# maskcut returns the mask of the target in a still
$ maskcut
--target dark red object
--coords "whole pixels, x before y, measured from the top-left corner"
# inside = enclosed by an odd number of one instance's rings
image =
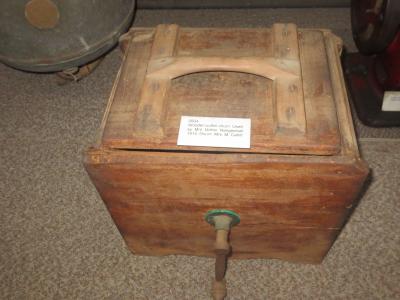
[[[350,93],[359,118],[364,123],[370,126],[380,127],[381,126],[400,126],[400,112],[386,111],[381,110],[383,100],[385,91],[400,91],[400,1],[386,0],[387,1],[372,0],[366,1],[352,0],[352,27],[354,39],[361,53],[351,53],[344,56],[343,63],[345,71],[345,75]]]
[[[379,58],[382,62],[387,74],[387,79],[383,83],[385,90],[400,90],[400,30],[393,41],[386,50],[383,55],[380,55]]]

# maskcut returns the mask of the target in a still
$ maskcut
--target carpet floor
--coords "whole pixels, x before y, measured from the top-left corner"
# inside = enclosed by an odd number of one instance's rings
[[[25,73],[0,65],[0,259],[0,299],[209,299],[214,259],[182,256],[152,257],[134,256],[128,250],[101,200],[82,166],[82,153],[94,141],[116,73],[121,63],[119,50],[113,50],[94,73],[80,82],[58,87],[56,76]],[[400,299],[400,187],[400,128],[375,129],[364,126],[356,119],[356,127],[363,156],[373,171],[372,181],[355,212],[321,265],[303,265],[274,260],[256,260],[230,261],[227,275],[229,299]],[[243,27],[270,26],[275,22],[295,22],[301,27],[330,28],[343,39],[349,50],[355,50],[351,35],[349,9],[334,9],[174,10],[139,10],[136,14],[134,26],[153,26],[159,23],[175,23],[185,26],[232,26]]]

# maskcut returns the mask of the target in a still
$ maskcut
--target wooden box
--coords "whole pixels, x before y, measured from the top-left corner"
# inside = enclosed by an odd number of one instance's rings
[[[285,260],[316,263],[321,261],[331,246],[353,209],[368,172],[367,165],[360,159],[340,65],[341,40],[327,30],[299,29],[293,24],[276,24],[271,28],[244,29],[206,28],[181,28],[176,25],[161,25],[154,28],[134,28],[125,39],[125,56],[108,104],[97,144],[88,150],[85,157],[85,167],[128,246],[134,253],[145,255],[185,254],[189,255],[214,256],[213,249],[215,234],[212,227],[204,221],[204,214],[211,209],[231,209],[240,215],[242,222],[231,230],[232,258],[277,258]],[[249,149],[184,146],[177,145],[181,116],[251,118],[251,145]]]

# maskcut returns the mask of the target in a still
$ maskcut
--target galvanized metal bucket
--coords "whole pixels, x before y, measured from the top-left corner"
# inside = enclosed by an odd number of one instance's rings
[[[2,0],[0,4],[0,61],[18,69],[37,72],[55,72],[86,64],[96,59],[112,48],[117,42],[120,35],[126,31],[132,22],[135,6],[134,0],[45,0]]]

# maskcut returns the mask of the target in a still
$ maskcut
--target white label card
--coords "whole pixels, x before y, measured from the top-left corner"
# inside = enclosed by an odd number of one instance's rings
[[[226,118],[206,117],[186,116],[182,116],[181,119],[178,138],[177,145],[188,146],[228,147],[229,148],[250,148],[251,123],[251,119],[245,118]]]
[[[385,91],[382,106],[382,111],[400,111],[400,91]]]

